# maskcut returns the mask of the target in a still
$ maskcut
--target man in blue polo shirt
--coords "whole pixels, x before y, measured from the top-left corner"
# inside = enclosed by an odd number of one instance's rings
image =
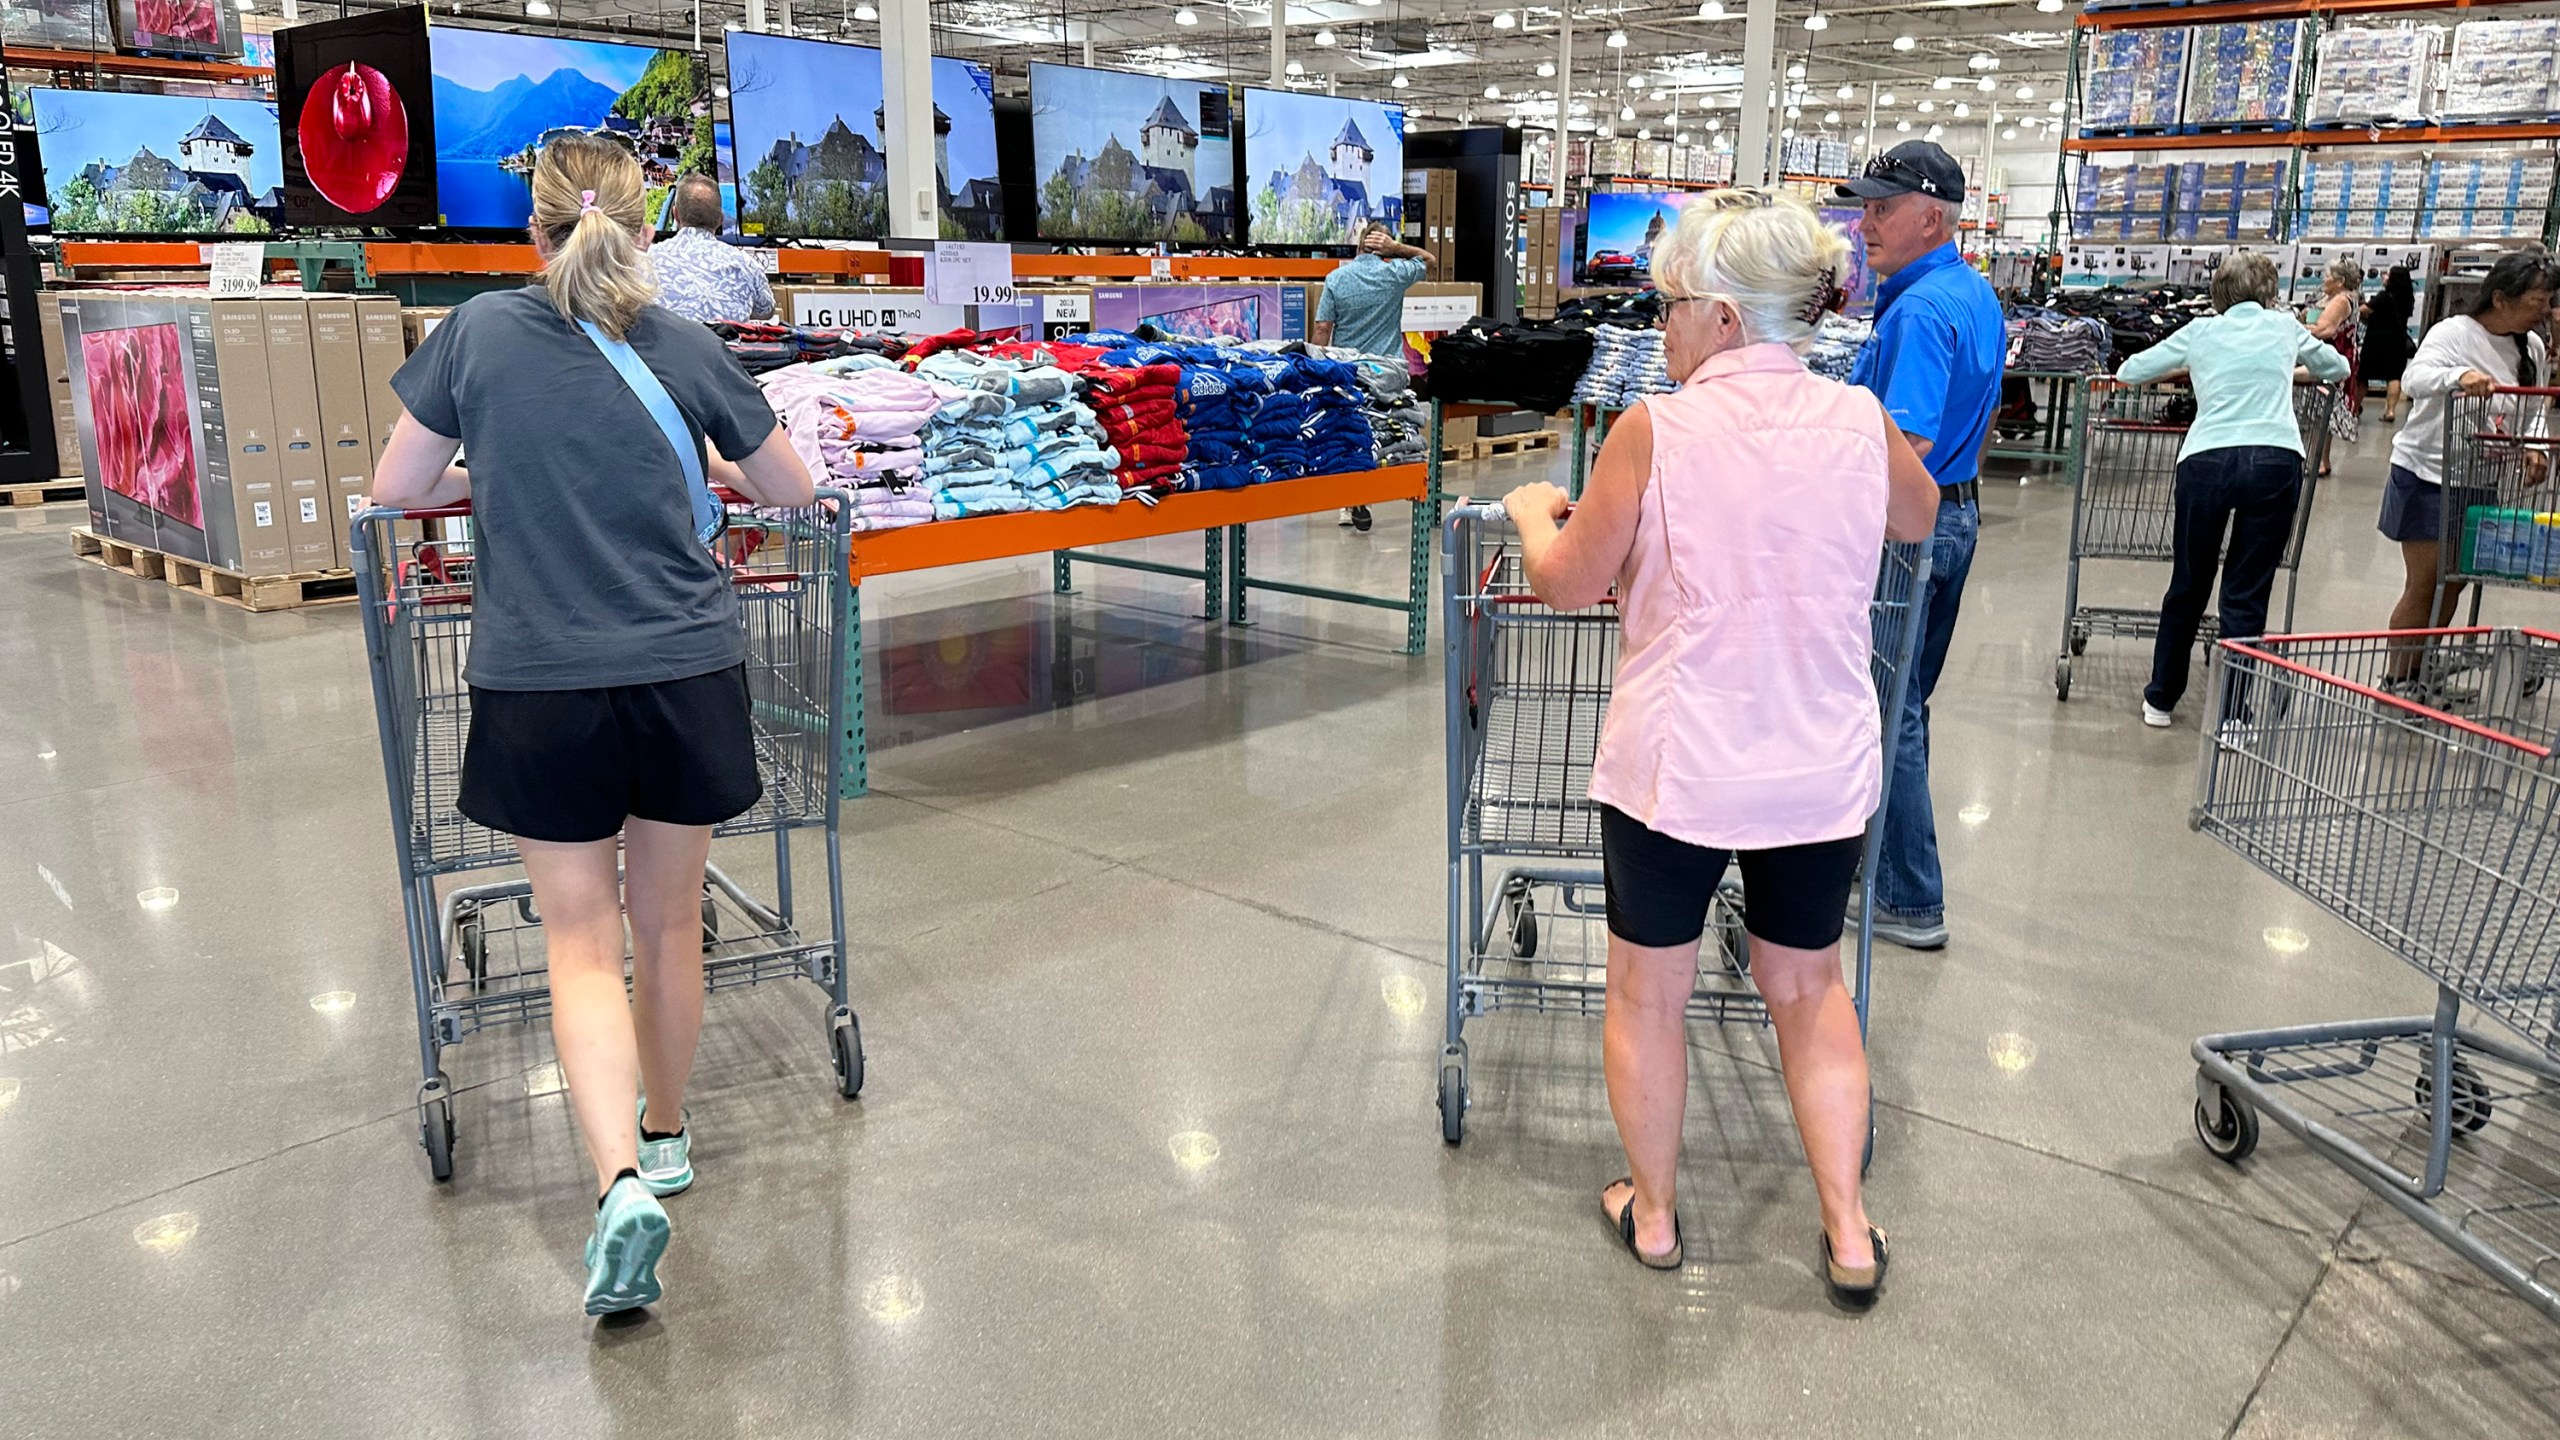
[[[1911,140],[1871,160],[1863,177],[1838,187],[1840,197],[1864,201],[1863,232],[1869,265],[1880,275],[1875,335],[1857,362],[1853,380],[1877,394],[1940,484],[1940,502],[1917,656],[1909,680],[1889,786],[1881,858],[1870,884],[1878,936],[1913,949],[1937,949],[1947,943],[1943,884],[1928,780],[1929,702],[1948,655],[1979,528],[1978,465],[1999,402],[2006,343],[2004,315],[1990,284],[1963,260],[1956,243],[1965,184],[1961,167],[1935,143]]]

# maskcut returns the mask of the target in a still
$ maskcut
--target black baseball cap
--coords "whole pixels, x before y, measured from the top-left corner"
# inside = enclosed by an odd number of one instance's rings
[[[1923,193],[1945,201],[1962,201],[1966,190],[1961,166],[1940,146],[1924,139],[1901,143],[1869,161],[1861,178],[1836,186],[1837,196],[1864,200],[1886,198],[1905,193]]]

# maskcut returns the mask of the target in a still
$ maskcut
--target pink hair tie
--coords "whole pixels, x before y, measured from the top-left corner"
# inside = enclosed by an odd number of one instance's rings
[[[581,214],[597,210],[596,195],[594,190],[581,190]]]

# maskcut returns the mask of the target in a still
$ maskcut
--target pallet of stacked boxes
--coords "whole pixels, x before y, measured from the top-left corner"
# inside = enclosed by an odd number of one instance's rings
[[[2181,129],[2186,133],[2277,131],[2291,128],[2297,80],[2307,21],[2289,19],[2197,25],[2190,47],[2190,70]]]
[[[2455,29],[2441,119],[2447,124],[2511,121],[2540,121],[2560,113],[2560,75],[2555,75],[2555,61],[2560,61],[2560,18],[2462,22]]]
[[[2086,135],[2171,134],[2178,128],[2187,75],[2191,30],[2173,27],[2088,32],[2083,68],[2082,134]]]
[[[2329,33],[2319,43],[2314,89],[2306,119],[2313,128],[2350,128],[2367,125],[2422,124],[2434,118],[2433,69],[2441,51],[2442,33],[2438,27],[2392,28],[2357,27]]]

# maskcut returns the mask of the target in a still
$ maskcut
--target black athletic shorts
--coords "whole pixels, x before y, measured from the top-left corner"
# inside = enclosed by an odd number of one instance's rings
[[[751,809],[763,792],[753,744],[745,667],[741,665],[699,676],[650,684],[558,691],[504,691],[471,687],[472,712],[457,806],[471,820],[507,835],[550,842],[588,842],[615,837],[628,817],[679,825],[714,825]]]
[[[1729,864],[1739,860],[1746,899],[1745,922],[1748,933],[1772,944],[1815,951],[1835,944],[1843,933],[1846,901],[1863,851],[1863,835],[1764,850],[1736,852],[1695,845],[1660,834],[1610,806],[1601,805],[1603,865],[1609,931],[1620,939],[1654,949],[1692,944],[1702,936],[1711,899]]]

